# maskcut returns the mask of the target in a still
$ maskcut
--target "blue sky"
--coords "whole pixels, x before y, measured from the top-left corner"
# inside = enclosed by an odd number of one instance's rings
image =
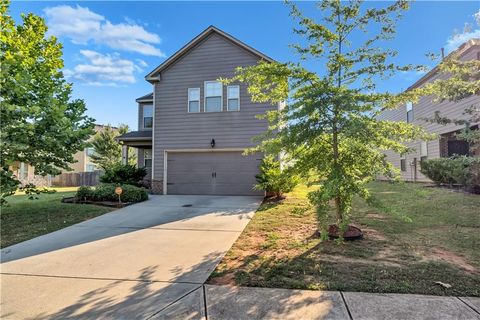
[[[135,98],[151,92],[151,85],[144,80],[144,76],[207,27],[214,25],[280,62],[299,60],[288,45],[300,41],[292,31],[294,24],[288,14],[288,8],[281,2],[159,2],[151,1],[141,2],[115,1],[99,2],[79,1],[25,2],[16,1],[11,4],[11,15],[20,22],[20,13],[32,12],[45,18],[52,34],[57,35],[64,46],[65,73],[74,85],[74,97],[84,99],[88,108],[88,114],[96,119],[97,123],[117,125],[122,122],[128,124],[132,129],[136,129],[137,112]],[[398,24],[396,39],[387,45],[399,51],[396,62],[402,64],[432,64],[424,55],[429,52],[439,53],[441,46],[451,50],[463,40],[471,36],[480,37],[480,26],[475,23],[474,15],[480,11],[480,1],[416,1]],[[402,74],[382,83],[379,89],[397,92],[405,89],[420,77],[420,73],[411,72]],[[319,13],[313,2],[300,2],[299,7],[307,16],[318,17]],[[308,67],[314,70],[322,70],[321,62],[309,62]],[[367,2],[366,6],[386,6],[386,2]],[[455,29],[464,32],[459,38],[451,39]],[[464,31],[464,23],[472,23],[472,29]]]

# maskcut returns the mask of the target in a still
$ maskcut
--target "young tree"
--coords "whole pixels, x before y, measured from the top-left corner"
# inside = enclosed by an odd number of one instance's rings
[[[319,177],[319,189],[308,194],[310,201],[316,206],[321,226],[325,229],[332,200],[336,217],[336,223],[346,229],[354,195],[358,195],[367,200],[373,200],[366,186],[378,174],[393,176],[399,173],[385,160],[384,151],[391,150],[403,154],[409,151],[404,142],[429,138],[422,129],[405,122],[381,121],[377,117],[381,111],[398,107],[402,103],[418,99],[413,92],[398,94],[376,92],[376,82],[394,75],[398,71],[424,69],[420,66],[399,66],[388,60],[396,55],[395,50],[385,48],[384,41],[392,39],[395,33],[395,24],[402,11],[408,9],[408,1],[398,1],[383,8],[363,8],[361,1],[324,1],[318,4],[322,16],[320,23],[304,16],[295,6],[291,4],[291,14],[298,22],[298,27],[294,31],[305,38],[305,43],[292,46],[304,60],[310,59],[326,66],[322,74],[309,71],[299,63],[270,63],[262,61],[253,66],[237,68],[235,76],[225,82],[237,81],[246,83],[253,100],[257,102],[269,102],[275,104],[286,100],[286,106],[279,111],[271,111],[263,115],[270,123],[268,131],[258,137],[259,145],[250,151],[263,151],[270,154],[285,152],[284,160],[292,166],[291,170],[303,176],[311,175]]]
[[[0,171],[2,187],[1,195],[8,195],[16,189],[19,183],[11,171],[11,166],[18,162],[25,162],[34,166],[36,174],[44,175],[60,173],[60,169],[67,169],[74,160],[73,155],[86,146],[85,142],[93,132],[93,119],[85,115],[86,108],[83,100],[71,100],[71,85],[64,80],[61,70],[63,68],[62,47],[54,37],[46,37],[47,28],[43,19],[32,14],[22,15],[22,24],[16,26],[8,11],[8,2],[3,0],[0,4],[1,21],[0,50],[0,104],[1,128],[0,139]]]
[[[104,128],[100,131],[96,133],[91,143],[92,146],[96,152],[91,157],[93,163],[99,165],[102,169],[106,170],[116,165],[121,164],[122,156],[122,145],[114,139],[120,135],[126,134],[129,130],[128,125],[122,124],[116,129],[114,129],[109,125]],[[134,165],[136,162],[136,157],[133,149],[129,150],[129,163]]]

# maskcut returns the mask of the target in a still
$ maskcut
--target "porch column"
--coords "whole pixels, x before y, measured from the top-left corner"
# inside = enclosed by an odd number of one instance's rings
[[[124,165],[128,164],[128,149],[129,149],[128,145],[122,145],[122,164]]]

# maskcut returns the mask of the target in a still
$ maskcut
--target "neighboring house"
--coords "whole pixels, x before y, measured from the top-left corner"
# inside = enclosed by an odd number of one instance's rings
[[[77,152],[74,156],[76,162],[71,164],[70,167],[72,171],[63,170],[62,173],[71,173],[88,172],[92,172],[96,170],[100,170],[100,168],[92,162],[91,157],[95,152],[94,148],[90,146],[85,148],[85,149]],[[94,130],[95,134],[103,130],[107,126],[103,125],[95,124]],[[118,129],[115,127],[110,127],[114,130]],[[91,136],[90,141],[92,140],[94,136]]]
[[[253,103],[247,91],[247,87],[242,84],[223,85],[217,79],[233,77],[236,67],[254,65],[260,60],[272,61],[272,59],[213,26],[210,26],[146,76],[146,80],[152,84],[153,92],[137,99],[138,107],[138,131],[130,132],[117,138],[123,145],[124,162],[126,162],[128,146],[138,148],[138,166],[147,168],[151,183],[151,188],[153,193],[175,194],[259,195],[263,193],[252,189],[262,156],[258,154],[247,156],[241,155],[246,148],[254,146],[252,138],[267,130],[267,121],[257,119],[256,115],[278,108],[269,104]]]
[[[19,162],[12,165],[12,170],[15,175],[22,185],[32,183],[39,187],[47,187],[52,185],[52,180],[58,180],[61,176],[53,177],[49,175],[43,176],[35,174],[35,168],[27,163]],[[88,147],[83,150],[77,152],[74,156],[74,160],[78,161],[70,165],[71,171],[62,170],[62,173],[71,173],[92,172],[99,169],[91,160],[91,156],[94,152],[93,147]],[[96,124],[94,129],[96,133],[102,130],[106,126]],[[116,127],[112,127],[115,131]]]
[[[430,123],[422,119],[432,119],[436,111],[450,119],[467,119],[470,117],[463,114],[465,109],[473,105],[480,106],[480,96],[473,95],[456,102],[445,101],[436,103],[432,101],[432,97],[423,97],[415,104],[409,103],[394,110],[388,110],[382,113],[379,117],[380,119],[396,121],[406,121],[424,127],[427,132],[438,134],[438,138],[430,141],[417,141],[408,145],[416,150],[412,153],[402,156],[391,151],[386,152],[387,160],[400,170],[402,179],[408,181],[422,181],[426,182],[431,181],[420,172],[421,164],[422,160],[457,155],[467,155],[480,156],[471,151],[467,142],[459,139],[454,135],[465,126],[453,124],[443,125],[435,123]],[[455,52],[460,54],[460,59],[465,61],[475,59],[480,60],[480,39],[471,39],[458,48]],[[426,83],[434,81],[440,78],[436,68],[434,68],[411,86],[408,90],[419,87]],[[471,128],[478,129],[479,123],[474,123]]]
[[[17,178],[22,186],[31,183],[35,184],[38,187],[47,187],[51,186],[51,176],[49,175],[46,176],[36,175],[34,171],[34,167],[27,163],[21,162],[16,162],[10,167],[13,173]]]

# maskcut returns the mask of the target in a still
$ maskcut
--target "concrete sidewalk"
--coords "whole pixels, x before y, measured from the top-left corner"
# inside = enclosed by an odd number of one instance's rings
[[[204,285],[153,316],[151,319],[220,319],[224,320],[259,319],[306,319],[359,320],[402,320],[419,319],[466,320],[480,320],[480,298],[467,298],[398,294],[387,294],[327,291],[294,290],[263,288],[236,287],[209,285]]]

